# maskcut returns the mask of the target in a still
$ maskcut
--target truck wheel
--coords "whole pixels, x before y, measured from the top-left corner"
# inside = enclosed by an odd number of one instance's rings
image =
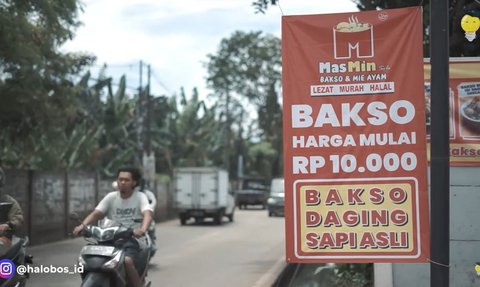
[[[185,216],[180,216],[180,223],[181,225],[185,225],[187,220]]]
[[[214,216],[214,223],[217,225],[221,225],[222,223],[223,213],[224,212],[220,211]]]
[[[233,222],[234,218],[234,214],[232,210],[232,212],[229,216],[228,214],[227,217],[229,221],[229,222]]]

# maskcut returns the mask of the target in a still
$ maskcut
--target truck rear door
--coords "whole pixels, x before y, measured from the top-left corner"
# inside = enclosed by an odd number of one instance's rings
[[[176,177],[176,197],[178,208],[194,209],[217,208],[218,204],[218,180],[217,171],[210,169],[193,169],[177,172]]]
[[[176,175],[176,195],[177,207],[182,208],[193,208],[194,204],[193,195],[194,184],[193,183],[193,173],[189,172],[178,172]]]
[[[197,195],[196,202],[198,204],[198,208],[218,208],[218,173],[214,170],[208,171],[200,172],[194,176],[195,187],[198,189]]]

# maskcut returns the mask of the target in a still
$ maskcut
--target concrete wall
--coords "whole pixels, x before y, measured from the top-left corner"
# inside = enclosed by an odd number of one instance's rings
[[[474,270],[475,263],[480,261],[480,172],[479,168],[453,167],[450,170],[450,275],[450,287],[461,287],[480,286],[480,279]],[[406,286],[425,287],[430,287],[430,264],[427,263],[423,264],[391,264],[393,277],[391,281],[393,284],[389,286],[388,281],[383,280],[381,284],[376,284],[375,287],[402,287]]]
[[[83,218],[94,209],[103,196],[112,190],[112,179],[99,179],[96,173],[57,171],[59,172],[43,172],[15,170],[6,170],[6,180],[5,192],[17,199],[24,212],[25,222],[24,226],[18,233],[23,236],[28,235],[32,245],[50,242],[67,238],[77,223],[68,219],[68,214],[75,211]],[[156,182],[152,191],[157,197],[157,206],[153,216],[157,222],[174,217],[172,192],[166,183]]]

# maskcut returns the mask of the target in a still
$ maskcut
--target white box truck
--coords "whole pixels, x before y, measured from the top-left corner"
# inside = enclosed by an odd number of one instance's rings
[[[175,168],[174,173],[175,201],[181,225],[184,225],[189,218],[194,218],[197,223],[208,217],[213,218],[215,224],[222,224],[222,219],[225,215],[230,221],[233,221],[235,202],[234,194],[230,187],[229,183],[228,172],[224,169],[204,167],[187,167],[183,168]]]

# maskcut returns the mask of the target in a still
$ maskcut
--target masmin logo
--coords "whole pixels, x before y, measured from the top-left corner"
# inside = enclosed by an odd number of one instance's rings
[[[357,18],[351,15],[348,22],[339,22],[333,29],[334,55],[334,59],[349,59],[353,57],[362,58],[369,58],[374,57],[373,25],[359,22]]]

